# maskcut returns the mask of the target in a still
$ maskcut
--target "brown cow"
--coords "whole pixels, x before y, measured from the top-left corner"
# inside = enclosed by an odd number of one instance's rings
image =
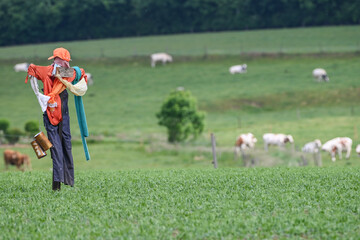
[[[24,168],[25,164],[28,170],[31,170],[31,161],[28,155],[24,154],[22,154],[19,152],[8,149],[4,151],[4,158],[6,171],[8,169],[8,165],[15,165],[19,170],[23,171],[25,170]]]

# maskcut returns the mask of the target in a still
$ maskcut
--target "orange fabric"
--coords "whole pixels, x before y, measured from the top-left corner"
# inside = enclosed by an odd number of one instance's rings
[[[53,87],[52,91],[48,94],[46,95],[50,97],[49,102],[50,103],[55,103],[55,96],[60,94],[62,91],[66,89],[66,86],[60,82],[57,78],[55,78],[53,83]]]
[[[66,87],[56,78],[52,75],[53,67],[52,65],[46,66],[39,66],[31,64],[28,69],[27,76],[25,80],[26,84],[28,80],[28,75],[32,75],[43,82],[44,90],[44,94],[50,97],[49,103],[57,102],[57,106],[54,111],[50,111],[50,107],[47,107],[47,114],[52,125],[56,126],[62,120],[61,105],[61,100],[59,95]],[[71,82],[75,79],[76,75],[75,70],[73,77],[66,77],[62,78],[70,82]],[[87,77],[85,73],[84,69],[81,68],[81,79],[83,76],[87,82]]]
[[[53,50],[53,56],[49,57],[48,60],[52,59],[56,57],[58,57],[69,62],[71,59],[70,53],[67,49],[60,47],[62,48],[57,48]]]

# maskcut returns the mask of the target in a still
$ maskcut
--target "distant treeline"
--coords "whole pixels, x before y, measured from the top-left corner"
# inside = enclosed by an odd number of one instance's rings
[[[138,36],[162,34],[253,29],[330,25],[351,24],[360,24],[360,0],[0,0],[0,46],[20,44],[75,40],[130,36]]]

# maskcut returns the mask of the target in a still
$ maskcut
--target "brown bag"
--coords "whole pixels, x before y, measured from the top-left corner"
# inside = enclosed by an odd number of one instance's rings
[[[39,159],[46,156],[46,150],[47,150],[52,147],[52,145],[50,141],[48,139],[43,132],[40,132],[34,136],[34,140],[31,143],[32,146],[38,158]]]

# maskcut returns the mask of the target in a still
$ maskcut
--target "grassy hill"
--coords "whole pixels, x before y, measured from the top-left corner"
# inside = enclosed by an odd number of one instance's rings
[[[138,56],[147,56],[152,53],[160,51],[168,52],[176,56],[228,55],[232,55],[260,53],[337,53],[360,51],[360,26],[343,26],[341,27],[319,27],[287,29],[256,30],[250,31],[224,32],[220,32],[193,34],[183,34],[159,36],[137,37],[114,39],[81,41],[52,43],[36,45],[28,45],[12,47],[0,47],[0,59],[31,59],[37,58],[46,59],[55,47],[62,46],[70,50],[74,59],[105,58],[120,58]]]

